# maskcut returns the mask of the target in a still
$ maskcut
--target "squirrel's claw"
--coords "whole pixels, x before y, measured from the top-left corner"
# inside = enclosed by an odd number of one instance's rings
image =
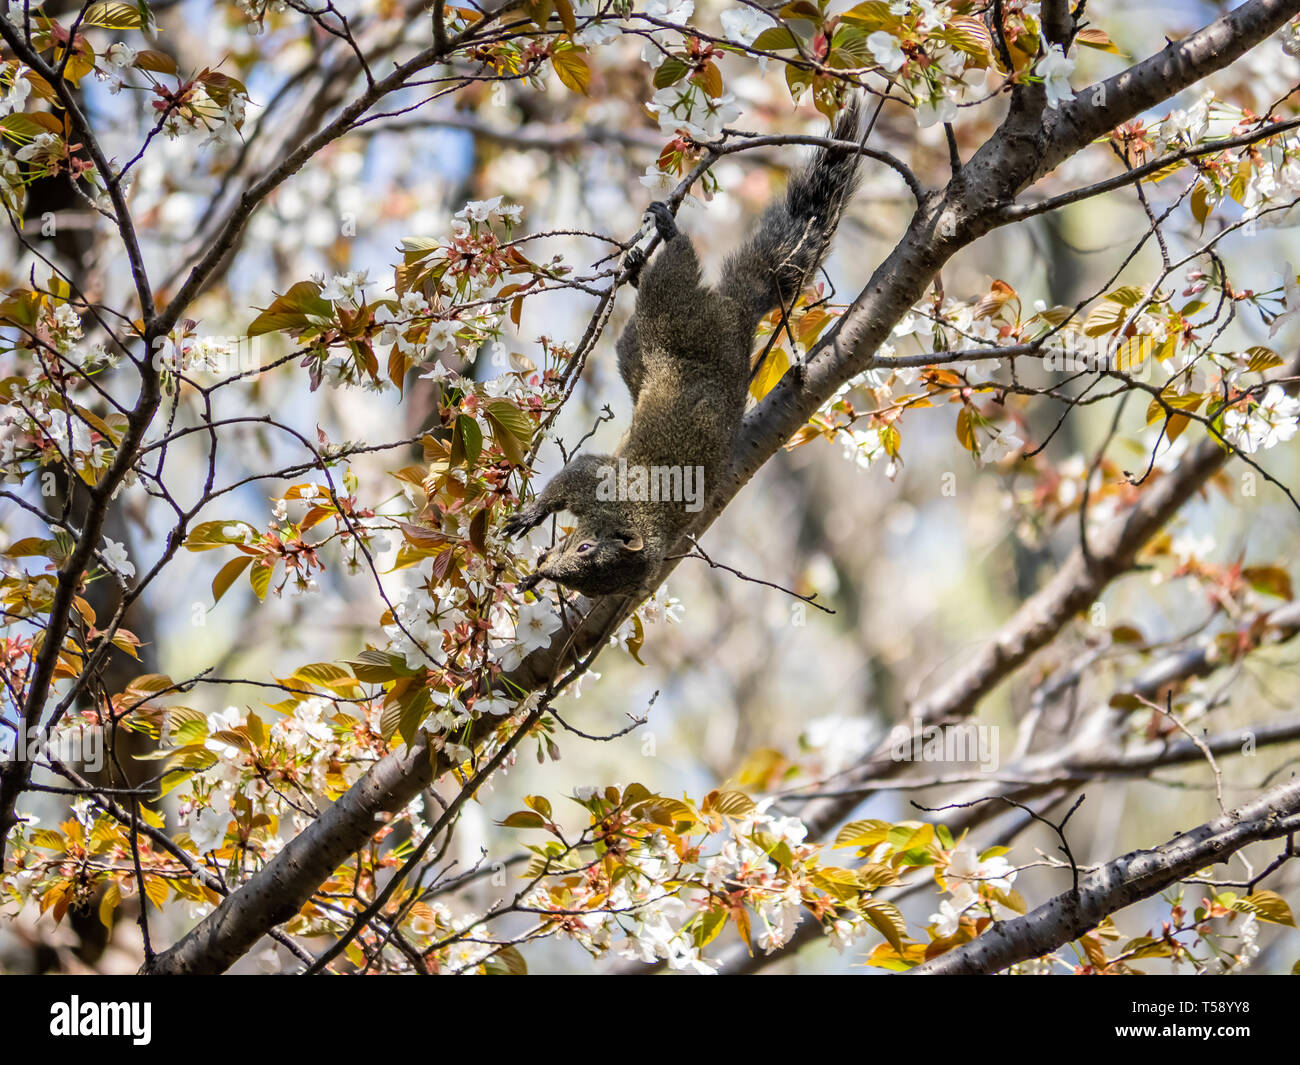
[[[644,216],[646,221],[653,222],[660,239],[666,242],[671,240],[678,235],[679,231],[674,217],[668,205],[661,201],[654,201],[649,206]]]
[[[624,256],[623,265],[629,282],[636,288],[640,274],[647,261],[647,256],[645,250],[638,246],[632,246]]]
[[[534,502],[530,502],[522,507],[505,521],[502,528],[505,535],[512,538],[518,537],[540,524],[546,518],[546,511]]]

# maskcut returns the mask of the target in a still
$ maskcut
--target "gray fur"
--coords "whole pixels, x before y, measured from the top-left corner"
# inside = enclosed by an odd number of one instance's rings
[[[547,578],[585,594],[644,594],[661,561],[697,516],[681,501],[658,502],[597,498],[603,476],[622,459],[631,467],[702,468],[705,494],[711,494],[726,473],[746,402],[754,334],[761,317],[776,307],[788,308],[823,260],[845,204],[857,181],[857,152],[819,149],[807,166],[792,178],[781,200],[766,210],[753,236],[726,261],[718,287],[704,285],[695,249],[662,203],[649,209],[663,242],[649,263],[629,262],[639,292],[634,317],[617,342],[618,368],[635,402],[630,428],[614,455],[577,455],[534,500],[521,507],[506,523],[506,534],[519,535],[562,508],[579,518],[576,529],[545,556],[522,588]],[[858,112],[855,104],[843,111],[832,133],[836,140],[856,140]]]

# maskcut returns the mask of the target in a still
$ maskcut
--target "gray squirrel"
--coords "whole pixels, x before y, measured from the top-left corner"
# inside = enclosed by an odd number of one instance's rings
[[[754,337],[761,318],[776,307],[788,310],[824,259],[833,234],[857,180],[859,151],[819,147],[807,165],[790,179],[783,197],[766,210],[754,234],[725,261],[717,287],[704,285],[696,252],[665,203],[653,202],[646,213],[662,243],[649,262],[638,246],[628,252],[624,262],[637,293],[635,314],[616,344],[619,371],[635,403],[630,427],[613,455],[585,454],[574,456],[537,497],[520,507],[503,526],[508,537],[525,533],[556,511],[567,510],[578,518],[576,529],[540,558],[537,569],[518,585],[527,590],[546,578],[586,595],[648,594],[653,575],[701,509],[702,501],[686,502],[677,488],[702,477],[695,487],[711,493],[728,471],[746,402]],[[831,135],[837,141],[856,141],[860,115],[855,101],[839,115]],[[627,492],[627,470],[641,490]]]

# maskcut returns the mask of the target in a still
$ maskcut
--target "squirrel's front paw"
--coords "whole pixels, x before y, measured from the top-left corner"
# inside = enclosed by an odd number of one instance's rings
[[[506,520],[502,527],[506,536],[513,538],[523,534],[535,527],[543,521],[547,515],[547,511],[536,502],[536,500],[524,505]]]
[[[637,285],[641,271],[647,260],[646,252],[640,246],[634,246],[625,253],[623,260],[623,266],[629,281],[634,287]]]
[[[535,571],[519,580],[516,586],[518,591],[522,593],[533,589],[538,585],[543,578],[541,573]]]
[[[673,215],[667,204],[661,201],[655,201],[650,204],[644,216],[646,220],[652,221],[659,236],[665,242],[672,240],[679,232]]]

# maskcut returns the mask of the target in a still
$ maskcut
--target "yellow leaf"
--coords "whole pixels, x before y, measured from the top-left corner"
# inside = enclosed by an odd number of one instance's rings
[[[894,971],[905,971],[925,962],[925,945],[918,943],[908,943],[900,950],[888,944],[881,944],[867,957],[867,965]]]
[[[1190,205],[1194,217],[1203,227],[1212,210],[1212,206],[1209,201],[1209,188],[1205,182],[1199,182],[1192,194]]]
[[[1288,903],[1278,893],[1268,890],[1257,890],[1251,895],[1241,898],[1234,907],[1253,913],[1262,920],[1295,927],[1295,923]]]
[[[750,383],[749,390],[755,400],[760,400],[777,385],[789,368],[790,364],[789,356],[782,348],[774,348],[767,356],[758,372]]]
[[[907,923],[898,907],[891,902],[887,902],[883,899],[862,899],[862,911],[868,920],[879,929],[881,934],[889,941],[889,945],[897,951],[903,951],[903,938],[907,933]]]
[[[576,20],[574,11],[568,0],[555,0],[555,8],[565,28],[566,33],[571,37],[577,32]]]
[[[84,25],[115,29],[123,29],[138,28],[142,26],[141,8],[135,4],[110,0],[110,2],[99,2],[91,4],[86,10],[82,19]]]
[[[1119,55],[1123,54],[1109,37],[1103,29],[1092,27],[1086,27],[1078,31],[1074,39],[1078,44]]]
[[[562,83],[573,92],[587,96],[591,78],[591,71],[582,53],[576,49],[556,50],[551,59],[556,73]]]
[[[1118,348],[1115,358],[1115,368],[1121,372],[1132,372],[1142,365],[1154,347],[1153,337],[1146,335],[1126,339]]]
[[[215,576],[212,583],[212,590],[214,598],[214,604],[219,601],[234,581],[252,561],[252,557],[241,555],[227,562]]]
[[[1282,365],[1284,360],[1272,349],[1258,344],[1247,349],[1242,353],[1250,357],[1247,368],[1249,372],[1258,373]]]
[[[264,601],[270,586],[274,570],[274,566],[258,564],[252,568],[249,574],[250,583],[260,601]]]
[[[977,451],[977,443],[969,407],[963,407],[959,412],[956,424],[956,434],[959,441],[964,448],[972,453]]]
[[[733,817],[740,817],[754,809],[756,804],[751,798],[739,791],[713,792],[707,797],[703,808],[705,812],[714,812]]]
[[[116,882],[112,882],[107,887],[100,901],[98,909],[98,916],[104,927],[111,930],[113,915],[121,900],[121,888]]]

